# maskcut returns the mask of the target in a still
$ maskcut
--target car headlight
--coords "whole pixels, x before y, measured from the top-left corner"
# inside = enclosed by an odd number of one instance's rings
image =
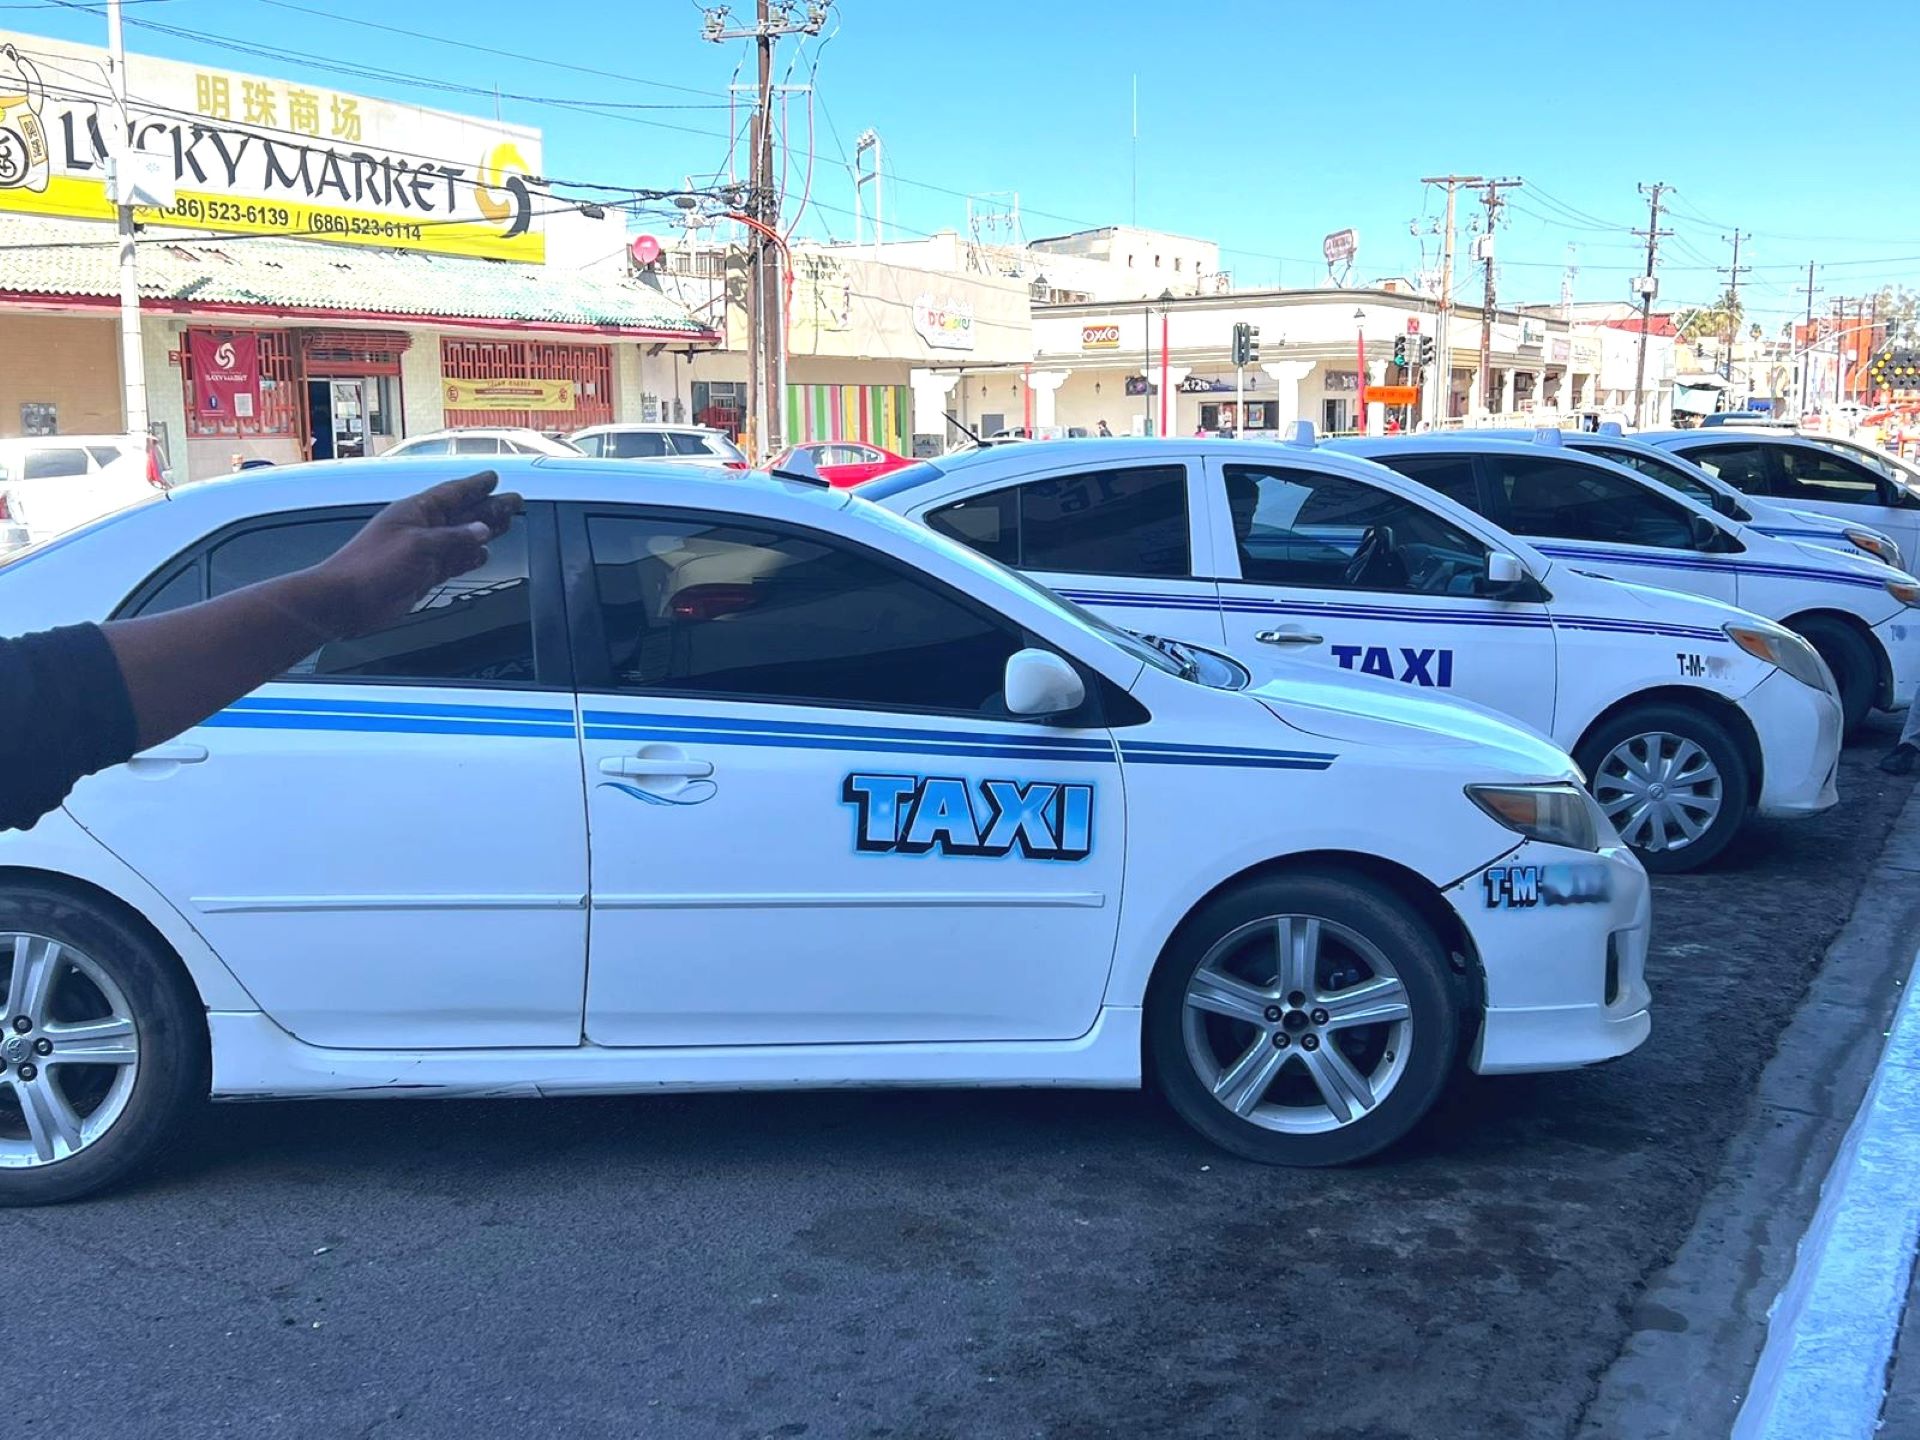
[[[1611,826],[1586,791],[1567,782],[1535,785],[1471,784],[1464,792],[1477,806],[1505,828],[1535,841],[1588,851],[1598,851],[1604,836],[1611,835]]]
[[[1889,581],[1884,583],[1887,591],[1893,598],[1910,607],[1920,606],[1920,585],[1904,581]]]
[[[1838,693],[1830,672],[1814,648],[1801,637],[1783,628],[1731,622],[1723,627],[1730,639],[1744,651],[1782,670],[1809,687],[1831,694]]]
[[[1889,539],[1860,530],[1848,529],[1844,532],[1847,540],[1857,548],[1896,568],[1901,564],[1901,554],[1898,544]]]

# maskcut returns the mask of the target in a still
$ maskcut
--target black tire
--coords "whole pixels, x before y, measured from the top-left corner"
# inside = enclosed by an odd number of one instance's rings
[[[114,909],[51,887],[23,884],[0,889],[0,1010],[6,1007],[16,952],[11,936],[23,934],[57,942],[66,954],[78,953],[118,988],[131,1021],[139,1056],[121,1109],[102,1132],[65,1157],[22,1167],[0,1164],[0,1206],[47,1205],[91,1194],[122,1181],[154,1157],[208,1093],[208,1044],[202,1008],[178,961],[155,938]],[[32,1145],[20,1098],[20,1085],[59,1085],[59,1094],[82,1119],[100,1115],[104,1100],[87,1109],[89,1094],[108,1085],[119,1070],[100,1066],[37,1066],[33,1080],[24,1080],[17,1056],[0,1077],[0,1145]],[[87,1001],[107,994],[68,961],[62,962],[51,1008],[52,1018],[70,1021],[91,1019]],[[36,1040],[35,1030],[21,1035],[11,1014],[0,1020],[0,1046],[9,1038]]]
[[[1574,756],[1588,780],[1589,787],[1604,809],[1616,804],[1625,794],[1602,773],[1602,766],[1611,753],[1634,737],[1665,734],[1690,741],[1706,754],[1720,778],[1719,812],[1698,838],[1656,848],[1642,835],[1632,835],[1630,821],[1616,818],[1616,824],[1647,870],[1656,873],[1679,873],[1699,869],[1716,859],[1746,822],[1751,809],[1751,776],[1742,750],[1724,724],[1707,713],[1687,705],[1655,702],[1634,707],[1606,719],[1583,739]]]
[[[1148,990],[1144,1019],[1147,1057],[1160,1088],[1178,1114],[1199,1133],[1235,1154],[1261,1163],[1309,1167],[1340,1165],[1366,1158],[1399,1140],[1430,1109],[1450,1077],[1461,1030],[1460,1007],[1444,947],[1414,909],[1388,886],[1357,874],[1305,870],[1248,881],[1207,901],[1184,922],[1164,952]],[[1383,957],[1403,988],[1405,1025],[1376,1024],[1320,1031],[1312,1007],[1294,1007],[1276,988],[1278,977],[1255,974],[1266,964],[1256,933],[1207,968],[1229,965],[1256,981],[1264,977],[1283,1019],[1242,1020],[1194,1012],[1205,1060],[1197,1062],[1188,1044],[1188,986],[1209,954],[1244,928],[1283,916],[1310,917],[1323,923],[1315,979],[1328,1005],[1375,978],[1363,972],[1372,965],[1340,932],[1357,936]],[[1270,1128],[1323,1102],[1307,1067],[1306,1034],[1315,1038],[1315,1048],[1338,1046],[1351,1069],[1385,1093],[1372,1107],[1350,1106],[1350,1118],[1339,1124],[1329,1104],[1324,1119],[1336,1125],[1310,1134]],[[1292,1031],[1280,1071],[1255,1094],[1251,1119],[1236,1113],[1221,1100],[1200,1065],[1230,1069],[1230,1056],[1271,1058],[1266,1045],[1277,1031]],[[1266,951],[1276,950],[1269,927]]]
[[[1870,712],[1878,689],[1878,668],[1873,650],[1867,640],[1845,623],[1822,616],[1809,616],[1792,624],[1792,628],[1812,645],[1832,673],[1839,690],[1843,722],[1843,736],[1853,735]]]

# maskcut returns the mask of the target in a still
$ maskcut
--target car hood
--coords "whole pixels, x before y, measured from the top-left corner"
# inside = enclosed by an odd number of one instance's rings
[[[1571,759],[1548,738],[1496,712],[1464,700],[1431,698],[1410,692],[1394,682],[1343,672],[1337,680],[1319,678],[1322,671],[1302,665],[1298,672],[1276,676],[1247,692],[1280,720],[1296,730],[1323,738],[1402,751],[1451,752],[1450,761],[1467,758],[1459,752],[1478,752],[1479,762],[1526,778],[1559,779],[1576,773]]]
[[[1557,561],[1549,585],[1554,597],[1548,609],[1556,616],[1597,615],[1661,625],[1704,626],[1716,629],[1730,621],[1750,621],[1755,617],[1738,607],[1708,598],[1620,579],[1585,568],[1577,561]]]
[[[1835,536],[1838,545],[1820,540],[1775,537],[1778,543],[1798,553],[1795,558],[1802,557],[1817,564],[1820,569],[1848,576],[1857,576],[1881,583],[1892,582],[1917,583],[1911,575],[1850,546],[1841,537]]]

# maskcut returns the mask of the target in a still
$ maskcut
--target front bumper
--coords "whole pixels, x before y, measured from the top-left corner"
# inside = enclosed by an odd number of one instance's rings
[[[1875,636],[1888,658],[1890,674],[1889,694],[1883,698],[1887,707],[1896,709],[1912,704],[1920,693],[1920,609],[1907,608],[1873,628]]]
[[[1806,685],[1783,672],[1775,670],[1740,702],[1758,738],[1762,760],[1762,781],[1755,813],[1774,818],[1804,818],[1837,804],[1836,780],[1843,718],[1837,697]]]
[[[1650,1035],[1650,994],[1644,974],[1650,930],[1650,888],[1643,868],[1624,846],[1591,853],[1528,841],[1499,861],[1471,875],[1447,892],[1477,951],[1485,981],[1485,1016],[1468,1064],[1477,1073],[1492,1074],[1568,1069],[1616,1058],[1635,1049]]]

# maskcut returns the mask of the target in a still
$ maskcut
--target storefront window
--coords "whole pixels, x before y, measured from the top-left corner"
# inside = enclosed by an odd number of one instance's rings
[[[745,428],[746,384],[738,381],[696,381],[692,383],[693,423],[724,431],[737,439]]]
[[[391,436],[395,434],[398,417],[395,410],[392,378],[387,376],[370,377],[365,394],[368,429],[372,435]]]
[[[293,354],[289,336],[285,332],[269,331],[250,332],[225,329],[183,330],[179,350],[186,400],[186,434],[195,438],[226,436],[295,436],[298,432],[297,389],[293,382]],[[195,336],[210,337],[216,343],[247,333],[258,336],[259,392],[253,415],[245,416],[225,411],[218,414],[201,414],[192,359]]]
[[[568,431],[594,424],[611,423],[613,416],[611,348],[603,344],[569,344],[523,341],[483,341],[442,338],[442,360],[448,398],[444,411],[447,425],[524,427],[544,431]],[[480,408],[450,398],[471,386],[478,394],[485,381],[535,381],[528,389],[540,393],[538,408]]]

